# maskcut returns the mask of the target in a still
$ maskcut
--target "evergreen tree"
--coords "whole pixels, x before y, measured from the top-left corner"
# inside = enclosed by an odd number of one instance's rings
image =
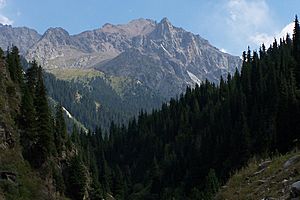
[[[68,169],[67,185],[67,193],[72,199],[77,200],[82,200],[84,196],[85,192],[87,188],[87,176],[86,171],[82,162],[78,156],[76,156],[72,158]]]
[[[37,73],[34,104],[36,112],[37,132],[37,139],[35,157],[36,155],[36,166],[38,167],[45,162],[50,155],[55,152],[54,140],[52,131],[51,130],[51,118],[46,91],[43,81],[42,68],[38,67]]]
[[[21,88],[23,85],[23,70],[21,64],[19,53],[19,51],[17,47],[15,46],[13,46],[11,52],[8,51],[7,58],[8,67],[10,74],[11,79],[16,83],[18,83]]]
[[[65,120],[64,118],[62,106],[60,104],[56,106],[55,124],[55,128],[54,139],[56,147],[56,149],[59,155],[61,154],[63,150],[65,150],[68,137],[67,136],[67,130]]]
[[[23,154],[24,158],[28,160],[32,163],[34,162],[33,158],[32,157],[34,148],[37,141],[37,123],[35,117],[36,117],[36,113],[34,107],[32,94],[30,92],[27,86],[26,85],[23,89],[23,93],[21,105],[21,111],[19,123],[21,129],[20,140],[21,144],[23,147]]]
[[[295,72],[296,78],[298,89],[300,89],[300,28],[298,18],[296,14],[295,21],[293,36],[293,54],[296,61]]]
[[[120,168],[118,167],[120,166],[117,166],[115,171],[113,185],[113,193],[114,197],[118,200],[124,200],[125,198],[125,184],[123,174]]]

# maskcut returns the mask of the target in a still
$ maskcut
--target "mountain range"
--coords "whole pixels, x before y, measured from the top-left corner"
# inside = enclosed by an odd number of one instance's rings
[[[193,87],[207,79],[212,82],[218,83],[219,78],[233,72],[242,65],[239,57],[224,53],[199,36],[172,25],[169,19],[165,18],[158,22],[148,19],[137,19],[122,25],[105,24],[101,28],[72,35],[62,28],[50,28],[42,35],[35,30],[25,27],[14,27],[7,25],[0,25],[0,47],[5,50],[12,45],[18,46],[21,55],[28,61],[36,60],[46,71],[51,73],[55,76],[46,76],[46,85],[49,97],[56,102],[60,102],[69,113],[88,128],[93,128],[99,124],[104,128],[108,128],[112,120],[118,123],[126,123],[128,119],[138,114],[142,110],[149,111],[159,107],[162,103],[184,92],[187,86]]]
[[[217,83],[221,75],[234,72],[235,69],[240,67],[241,61],[239,57],[230,55],[222,52],[213,46],[206,40],[199,36],[172,25],[168,19],[164,18],[159,23],[148,19],[137,19],[123,25],[104,24],[101,28],[72,35],[62,28],[50,28],[42,35],[31,29],[25,27],[17,28],[5,25],[1,25],[0,30],[0,47],[6,49],[9,45],[13,44],[19,47],[21,52],[28,61],[35,59],[46,69],[64,69],[68,68],[89,69],[95,69],[103,72],[108,75],[120,77],[127,77],[133,79],[139,84],[144,84],[153,89],[163,96],[168,98],[183,92],[187,85],[192,85],[199,84],[206,79]]]

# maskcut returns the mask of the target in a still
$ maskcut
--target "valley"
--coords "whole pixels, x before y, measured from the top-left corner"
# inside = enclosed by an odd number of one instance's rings
[[[300,200],[300,133],[300,25],[297,14],[291,24],[289,16],[300,3],[293,0],[288,4],[279,1],[253,0],[234,0],[210,2],[205,1],[175,2],[166,1],[136,2],[97,1],[71,2],[54,0],[50,2],[0,0],[0,200],[212,200],[245,200]],[[242,56],[235,56],[226,52],[233,52]]]

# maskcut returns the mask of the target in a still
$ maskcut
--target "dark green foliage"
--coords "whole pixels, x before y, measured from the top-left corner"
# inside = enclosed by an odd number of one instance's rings
[[[61,155],[62,151],[65,150],[68,137],[67,136],[67,130],[65,121],[63,113],[63,110],[61,105],[57,105],[56,107],[56,111],[54,129],[55,127],[54,136],[54,140],[56,148],[57,153],[60,155]]]
[[[125,199],[201,199],[210,200],[218,190],[220,183],[224,183],[232,172],[244,166],[253,155],[271,155],[275,152],[285,153],[293,148],[293,141],[300,139],[299,130],[300,109],[299,104],[299,79],[297,79],[296,67],[300,64],[298,48],[297,18],[294,34],[293,41],[289,38],[281,39],[279,43],[275,40],[272,46],[267,51],[264,45],[260,48],[259,53],[248,51],[243,53],[243,65],[241,71],[228,76],[226,80],[222,77],[219,86],[207,81],[193,89],[188,87],[185,94],[163,105],[160,110],[154,110],[150,115],[142,111],[137,119],[131,120],[127,127],[111,124],[109,132],[100,143],[94,143],[97,133],[86,136],[81,133],[81,148],[88,154],[98,155],[99,182],[103,185],[104,190],[122,199],[125,192]]]
[[[28,69],[26,75],[25,83],[23,87],[23,95],[21,107],[20,125],[22,129],[21,138],[21,142],[24,148],[23,149],[24,157],[29,160],[32,166],[39,168],[55,151],[53,132],[51,122],[52,121],[47,98],[46,90],[44,86],[42,71],[42,68],[37,66],[37,63],[34,61]]]
[[[34,145],[37,139],[37,125],[35,117],[36,117],[33,101],[33,98],[29,91],[27,84],[24,88],[24,90],[21,105],[21,113],[19,122],[21,130],[20,139],[21,144],[23,147],[23,157],[31,162],[34,162],[31,159],[32,154],[34,154]]]
[[[54,142],[53,133],[51,130],[51,117],[49,108],[48,103],[45,86],[44,85],[42,75],[42,69],[40,66],[38,69],[37,78],[37,82],[36,89],[35,98],[34,102],[37,115],[37,130],[38,132],[36,148],[37,148],[35,153],[37,157],[36,158],[36,162],[37,166],[39,166],[44,163],[47,159],[54,151]]]
[[[298,83],[300,83],[300,51],[300,28],[298,18],[296,14],[295,20],[295,24],[293,36],[293,55],[295,59],[297,64],[295,65],[295,69],[294,69],[297,82]],[[300,86],[299,84],[298,87]]]
[[[53,132],[51,128],[51,114],[48,105],[46,90],[44,86],[43,78],[42,73],[42,68],[38,66],[35,60],[28,69],[26,75],[25,83],[22,88],[23,94],[21,104],[21,114],[19,118],[19,124],[21,129],[21,133],[20,137],[23,148],[23,154],[25,158],[30,162],[33,167],[39,168],[49,157],[55,151],[54,144],[53,136]]]
[[[64,179],[62,173],[58,170],[60,169],[55,169],[57,168],[53,169],[53,174],[54,184],[56,188],[56,191],[60,192],[60,194],[64,194],[65,190],[65,186],[66,188],[64,181]]]
[[[100,124],[103,129],[108,130],[110,126],[111,121],[113,121],[117,124],[127,123],[131,117],[137,115],[140,109],[148,109],[157,108],[162,104],[163,99],[157,95],[151,93],[151,91],[146,86],[130,83],[131,90],[127,89],[123,95],[118,94],[109,84],[107,80],[101,77],[96,77],[83,81],[76,80],[66,81],[56,79],[54,75],[45,72],[45,83],[49,96],[58,102],[59,102],[79,121],[87,128],[93,129]],[[100,107],[96,108],[96,102]],[[70,126],[68,130],[72,130],[72,126]]]
[[[23,84],[23,72],[20,59],[19,52],[18,48],[16,46],[12,46],[11,52],[9,49],[6,58],[7,64],[8,64],[7,66],[10,73],[11,80],[16,83],[18,83],[21,87]]]
[[[68,169],[67,184],[67,193],[72,199],[77,200],[82,200],[84,195],[86,186],[87,178],[87,174],[83,164],[80,159],[79,157],[73,157],[71,161]]]

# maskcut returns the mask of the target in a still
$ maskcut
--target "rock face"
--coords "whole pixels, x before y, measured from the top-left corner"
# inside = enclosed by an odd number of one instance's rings
[[[0,47],[4,50],[6,50],[9,46],[13,45],[17,46],[22,54],[25,54],[29,48],[33,46],[41,37],[35,30],[27,28],[28,27],[21,27],[13,28],[12,26],[8,25],[4,25],[0,24]]]
[[[208,41],[181,28],[173,26],[166,17],[158,23],[152,20],[146,19],[140,19],[134,20],[124,25],[119,25],[105,24],[102,28],[90,31],[86,31],[76,35],[71,35],[62,28],[50,28],[41,36],[28,28],[28,34],[23,31],[22,34],[16,33],[8,34],[0,28],[0,45],[2,48],[12,43],[18,46],[21,44],[22,50],[27,60],[35,59],[45,68],[94,68],[112,76],[129,77],[146,85],[167,97],[173,96],[185,90],[186,86],[198,84],[206,79],[217,83],[221,75],[226,75],[235,71],[235,69],[240,67],[241,61],[239,57],[229,55],[212,46]],[[5,26],[11,31],[20,29]],[[14,37],[10,38],[9,35],[22,35],[22,37]],[[27,42],[29,48],[25,48]]]

